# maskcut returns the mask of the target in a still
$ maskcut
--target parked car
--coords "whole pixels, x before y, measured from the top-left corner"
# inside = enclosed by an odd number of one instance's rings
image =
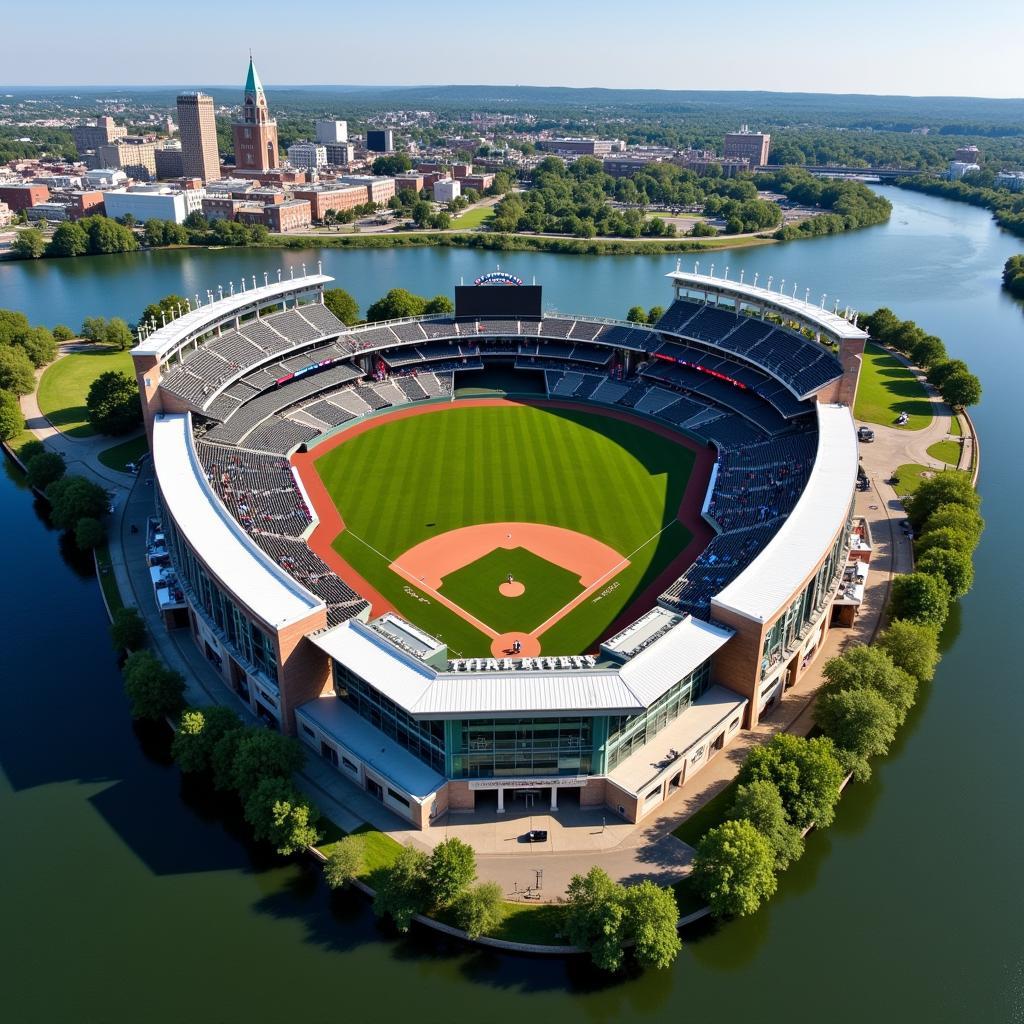
[[[547,841],[548,835],[547,830],[539,829],[532,829],[526,833],[526,841],[532,843],[542,843]]]
[[[862,425],[858,430],[858,439],[863,442],[873,442],[875,438],[874,431],[870,428]]]

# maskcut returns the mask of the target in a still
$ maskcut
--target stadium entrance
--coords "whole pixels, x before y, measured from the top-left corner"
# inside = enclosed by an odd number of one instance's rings
[[[580,808],[580,791],[589,781],[584,777],[567,777],[555,779],[529,779],[525,778],[509,779],[471,780],[468,786],[474,794],[474,811],[493,810],[500,814],[529,812],[557,811],[562,807]]]

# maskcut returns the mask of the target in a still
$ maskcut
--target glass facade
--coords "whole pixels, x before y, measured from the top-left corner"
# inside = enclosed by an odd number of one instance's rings
[[[195,601],[235,650],[240,659],[257,668],[277,685],[278,665],[274,639],[248,618],[241,609],[208,574],[189,546],[184,542],[170,517],[164,515],[164,527],[181,581],[189,587]]]
[[[445,774],[445,723],[441,721],[418,721],[396,704],[343,665],[334,661],[334,681],[336,694],[359,715],[441,774]]]
[[[675,684],[642,714],[631,716],[613,716],[609,718],[609,734],[606,751],[606,771],[610,772],[633,752],[641,747],[684,711],[708,689],[711,679],[710,659]]]
[[[604,718],[576,717],[454,720],[450,723],[451,749],[450,776],[454,778],[585,775],[595,770],[594,742],[603,732]]]
[[[837,538],[828,556],[823,562],[816,574],[769,630],[765,636],[761,666],[761,679],[765,678],[772,668],[780,663],[798,640],[802,639],[809,625],[822,610],[845,562],[846,547],[851,525],[849,519],[846,528]]]

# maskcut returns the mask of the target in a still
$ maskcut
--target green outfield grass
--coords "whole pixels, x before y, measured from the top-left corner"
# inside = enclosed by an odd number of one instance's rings
[[[675,518],[696,458],[691,450],[639,426],[590,412],[508,404],[469,408],[456,403],[443,411],[385,423],[347,441],[317,460],[316,467],[347,527],[334,543],[336,550],[405,616],[448,643],[454,655],[489,656],[491,643],[484,634],[394,573],[388,565],[419,542],[463,526],[511,521],[543,523],[572,529],[606,543],[632,563],[542,636],[542,646],[547,653],[570,654],[590,649],[622,610],[688,543],[692,534]],[[480,595],[471,595],[477,609],[491,602],[496,614],[504,603],[541,601],[529,612],[537,624],[548,618],[544,611],[555,599],[555,574],[538,558],[529,567],[537,586],[519,599],[501,598],[496,588],[512,569],[499,569],[500,558],[492,566],[475,564],[445,581],[472,590],[470,578],[454,580],[474,568],[480,580]]]
[[[900,411],[906,411],[909,417],[908,422],[898,429],[917,430],[926,428],[932,420],[932,404],[924,388],[913,373],[898,360],[880,347],[870,343],[866,348],[859,382],[854,414],[858,419],[877,424],[895,427]]]
[[[583,588],[578,577],[523,548],[499,549],[443,578],[439,593],[500,633],[517,631],[529,633],[579,594]],[[509,575],[526,586],[526,592],[518,597],[504,597],[499,589]]]
[[[106,347],[98,347],[92,351],[76,353],[61,358],[48,367],[41,377],[38,390],[38,401],[41,410],[54,426],[71,436],[78,437],[92,436],[95,432],[88,421],[85,403],[91,383],[101,374],[110,370],[123,371],[133,376],[133,363],[129,352]]]

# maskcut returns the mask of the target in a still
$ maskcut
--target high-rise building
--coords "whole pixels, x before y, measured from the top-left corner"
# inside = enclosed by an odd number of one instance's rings
[[[96,117],[95,124],[89,125],[76,125],[71,129],[77,152],[81,157],[88,151],[97,150],[100,146],[112,143],[118,139],[126,136],[128,130],[124,127],[115,125],[112,117],[106,116]]]
[[[346,167],[353,163],[355,156],[355,147],[352,143],[342,142],[344,143],[325,144],[324,148],[326,153],[327,163],[332,166]]]
[[[261,82],[250,57],[241,118],[233,124],[235,164],[237,170],[264,171],[279,167],[278,141],[276,121],[270,117],[266,99]]]
[[[748,159],[751,169],[767,164],[771,138],[770,134],[750,132],[747,126],[743,125],[739,132],[725,134],[723,148],[723,157],[728,158]]]
[[[318,144],[339,144],[348,142],[348,131],[347,120],[318,119],[315,123],[315,139]]]
[[[156,176],[155,142],[138,137],[125,137],[97,148],[97,155],[102,167],[122,170],[130,177],[140,181],[149,181]]]
[[[292,166],[310,169],[316,169],[327,165],[327,152],[325,146],[310,142],[299,141],[289,146],[287,152],[289,162]]]
[[[380,152],[382,153],[394,151],[394,134],[392,129],[384,129],[382,130],[368,130],[366,133],[366,149],[371,152]]]
[[[204,182],[221,178],[213,98],[199,91],[178,95],[177,100],[178,123],[182,157],[182,175],[201,178]]]

